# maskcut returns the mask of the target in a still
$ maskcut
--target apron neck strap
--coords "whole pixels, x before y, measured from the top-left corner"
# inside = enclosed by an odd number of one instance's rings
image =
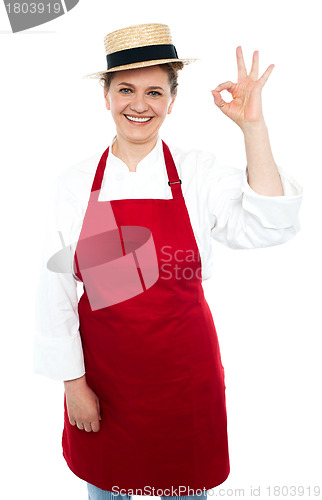
[[[181,186],[182,181],[179,179],[177,170],[172,156],[168,146],[167,146],[163,140],[162,141],[164,155],[168,178],[168,183],[171,188],[173,198],[178,198],[183,197],[182,193]],[[99,194],[101,187],[107,159],[109,152],[109,146],[102,155],[97,168],[91,190],[91,199],[97,201],[98,201]]]
[[[168,183],[171,188],[173,198],[178,198],[183,197],[182,193],[181,186],[182,181],[179,179],[177,170],[171,153],[168,147],[162,139],[163,150],[168,177]]]
[[[98,165],[96,171],[94,179],[91,190],[91,199],[98,201],[99,194],[101,187],[102,182],[106,164],[107,159],[109,151],[109,146],[104,152],[102,155]]]

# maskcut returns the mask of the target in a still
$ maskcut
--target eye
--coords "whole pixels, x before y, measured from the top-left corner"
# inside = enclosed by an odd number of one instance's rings
[[[122,88],[121,87],[120,92],[124,94],[128,94],[133,92],[132,89],[128,88]],[[157,91],[153,91],[153,90],[148,93],[154,97],[163,95],[159,92]]]

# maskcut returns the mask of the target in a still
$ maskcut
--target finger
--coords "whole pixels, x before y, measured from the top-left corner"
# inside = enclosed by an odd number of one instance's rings
[[[260,87],[262,89],[266,82],[269,77],[275,66],[274,64],[271,64],[266,70],[263,75],[262,75],[258,81]]]
[[[236,86],[237,85],[230,81],[227,81],[219,85],[215,88],[215,91],[219,92],[223,90],[227,90],[228,92],[233,93]]]
[[[215,91],[212,91],[212,96],[213,94],[215,104],[219,107],[222,108],[227,104],[222,98],[220,93]]]
[[[255,51],[253,54],[253,58],[252,67],[249,75],[252,79],[256,81],[258,80],[259,64],[259,51]]]
[[[91,423],[84,423],[84,430],[87,432],[91,432],[92,430]]]
[[[98,417],[100,421],[101,419],[100,406],[99,401],[97,398],[97,405]]]
[[[242,47],[240,46],[238,46],[236,50],[237,61],[238,73],[238,81],[247,77],[247,72],[243,56]]]
[[[77,427],[81,430],[83,430],[84,429],[83,424],[84,423],[78,422],[77,423]]]
[[[100,429],[100,424],[99,420],[96,420],[91,422],[91,428],[93,432],[98,432]]]

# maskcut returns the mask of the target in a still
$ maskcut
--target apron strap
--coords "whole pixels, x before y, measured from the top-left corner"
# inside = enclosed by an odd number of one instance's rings
[[[101,187],[102,182],[106,164],[107,157],[109,152],[109,146],[104,152],[102,155],[97,168],[91,190],[91,200],[96,201],[98,201],[98,198]]]
[[[167,146],[163,140],[162,140],[164,155],[167,170],[168,178],[168,183],[171,188],[173,198],[179,198],[183,197],[181,187],[182,181],[179,179],[177,170],[172,156],[168,146]]]

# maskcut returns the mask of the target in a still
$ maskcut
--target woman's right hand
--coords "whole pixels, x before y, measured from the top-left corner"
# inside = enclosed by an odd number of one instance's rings
[[[77,425],[78,429],[83,429],[88,432],[95,431],[93,432],[98,432],[100,428],[100,422],[101,418],[99,400],[97,396],[87,384],[85,376],[84,374],[83,376],[77,379],[64,381],[67,409],[70,425]]]

